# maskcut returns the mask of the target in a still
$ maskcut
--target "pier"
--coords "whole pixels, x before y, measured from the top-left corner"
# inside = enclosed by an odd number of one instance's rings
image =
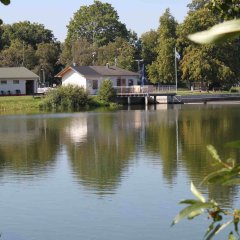
[[[150,85],[146,85],[148,86],[134,86],[124,87],[126,86],[115,87],[116,93],[118,98],[127,98],[127,101],[128,105],[131,105],[133,97],[134,98],[144,98],[145,105],[148,105],[149,102],[156,104],[157,103],[174,103],[174,97],[177,94],[173,91],[176,91],[175,86],[171,86],[157,87]]]

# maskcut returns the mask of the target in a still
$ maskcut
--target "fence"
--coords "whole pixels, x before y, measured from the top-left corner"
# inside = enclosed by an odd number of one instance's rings
[[[148,93],[152,93],[169,92],[175,92],[176,90],[176,86],[174,85],[165,85],[161,86],[147,85],[142,86],[136,85],[132,86],[122,86],[114,87],[114,90],[115,88],[117,94],[135,94]]]

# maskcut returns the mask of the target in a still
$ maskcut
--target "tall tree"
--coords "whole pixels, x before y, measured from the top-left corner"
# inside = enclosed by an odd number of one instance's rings
[[[14,40],[13,42],[12,40],[10,47],[5,49],[0,52],[0,66],[5,67],[15,67],[24,66],[32,70],[37,63],[37,60],[35,56],[35,52],[31,45],[27,45],[23,46],[22,42],[18,40]]]
[[[202,8],[198,10],[190,13],[182,24],[179,26],[178,31],[179,36],[178,41],[178,45],[183,57],[180,66],[182,74],[182,80],[192,82],[198,82],[205,85],[216,85],[229,86],[235,82],[239,81],[239,65],[240,63],[238,55],[239,55],[239,47],[237,42],[227,42],[218,47],[214,45],[208,45],[204,46],[195,44],[189,41],[187,38],[188,35],[196,32],[206,30],[210,27],[219,22],[219,17],[214,14],[206,8]]]
[[[162,83],[169,84],[173,83],[175,78],[175,73],[174,62],[175,54],[174,50],[176,41],[176,31],[177,23],[174,17],[170,14],[170,9],[166,9],[165,13],[160,17],[160,26],[158,30],[159,38],[159,42],[157,47],[157,51],[158,55],[156,61],[153,62],[149,67],[147,71],[148,71],[150,81],[155,83],[158,82]]]
[[[191,0],[193,1],[186,6],[188,7],[190,12],[199,10],[200,9],[205,7],[207,3],[209,3],[210,0]]]
[[[97,59],[96,64],[99,65],[106,65],[104,64],[108,63],[111,65],[118,65],[116,66],[126,69],[131,70],[133,69],[134,59],[135,50],[134,46],[122,38],[117,38],[116,41],[100,48],[97,52]]]
[[[52,31],[45,28],[44,25],[36,23],[32,23],[28,21],[23,21],[25,22],[20,22],[9,25],[9,24],[1,26],[2,33],[0,41],[1,41],[1,48],[5,48],[9,46],[10,46],[11,41],[18,40],[23,42],[28,45],[29,43],[35,50],[38,43],[47,43],[54,42],[56,41],[52,32]]]
[[[220,0],[209,0],[208,6],[215,14],[220,15],[221,18],[227,20],[233,19],[236,18],[240,18],[240,4],[239,0],[224,0],[226,1]]]
[[[158,35],[157,31],[153,30],[150,30],[150,31],[143,34],[142,35],[140,39],[141,41],[142,47],[142,51],[141,56],[144,61],[145,65],[147,65],[151,64],[156,60],[157,56],[156,46],[158,45]]]
[[[57,73],[59,63],[58,62],[60,50],[60,46],[59,44],[51,43],[41,43],[37,45],[37,49],[35,55],[38,60],[38,63],[36,67],[35,66],[35,71],[39,73],[41,69],[44,70],[45,78],[46,81],[53,79],[55,74]]]
[[[128,32],[125,25],[119,21],[119,17],[116,10],[112,6],[111,4],[107,3],[103,3],[97,0],[95,0],[93,4],[88,6],[83,6],[75,13],[68,26],[67,41],[79,38],[84,38],[91,43],[95,44],[97,46],[102,46],[114,41],[118,37],[128,38]]]

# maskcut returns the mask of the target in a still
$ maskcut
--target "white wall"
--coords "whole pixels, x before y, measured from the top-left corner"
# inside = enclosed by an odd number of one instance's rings
[[[4,91],[5,95],[8,95],[8,92],[9,90],[11,95],[15,95],[16,94],[16,90],[20,90],[20,94],[25,95],[26,93],[26,80],[19,80],[19,84],[13,84],[13,80],[7,80],[1,79],[0,82],[0,95],[2,95],[1,91]],[[33,80],[34,82],[34,91],[36,94],[37,90],[37,80]],[[6,81],[7,81],[7,84],[1,84],[1,80]]]
[[[62,85],[64,86],[71,85],[75,85],[84,87],[89,93],[94,95],[97,94],[97,93],[102,81],[106,79],[110,79],[112,82],[114,87],[117,86],[117,79],[122,78],[122,79],[126,79],[126,86],[128,86],[128,80],[132,79],[133,81],[133,85],[137,85],[138,81],[138,77],[136,76],[123,76],[125,77],[118,76],[98,77],[88,77],[86,78],[80,74],[72,70],[70,70],[70,71],[64,74],[62,78]],[[92,86],[92,81],[94,80],[98,80],[98,89],[93,89]]]
[[[75,85],[83,87],[86,89],[86,81],[85,77],[84,77],[78,73],[75,72],[71,70],[72,71],[67,72],[62,78],[62,85],[64,86],[71,85]]]

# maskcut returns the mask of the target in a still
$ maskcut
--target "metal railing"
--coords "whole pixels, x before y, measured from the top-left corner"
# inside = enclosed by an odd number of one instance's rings
[[[117,94],[121,95],[122,94],[135,94],[152,93],[170,92],[175,92],[176,90],[176,86],[174,85],[166,85],[162,86],[146,85],[142,86],[138,85],[133,85],[135,86],[120,86],[114,87],[115,90]]]

